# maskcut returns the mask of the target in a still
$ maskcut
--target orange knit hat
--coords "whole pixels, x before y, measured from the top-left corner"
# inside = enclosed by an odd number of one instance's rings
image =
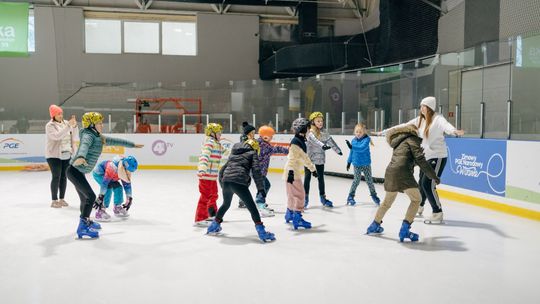
[[[259,127],[258,134],[262,137],[269,136],[269,137],[274,135],[275,133],[274,129],[271,127],[266,125]]]
[[[52,104],[49,108],[50,117],[53,118],[58,115],[62,114],[63,112],[63,111],[59,106]]]

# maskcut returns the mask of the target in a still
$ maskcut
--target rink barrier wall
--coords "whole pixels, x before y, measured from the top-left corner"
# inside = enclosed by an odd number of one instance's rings
[[[540,142],[461,138],[447,138],[448,150],[448,160],[442,176],[443,186],[452,186],[452,190],[439,188],[441,197],[539,221],[540,201],[540,163],[536,160],[540,152]],[[133,155],[139,160],[140,169],[151,170],[196,170],[201,147],[204,140],[204,134],[110,134],[114,137],[124,138],[143,145],[143,149],[133,149],[121,147],[105,147],[99,160],[110,159],[119,154]],[[46,162],[44,155],[46,138],[44,134],[0,134],[0,171],[34,170],[33,166],[37,167]],[[345,143],[346,139],[352,140],[353,136],[337,135],[333,137],[345,155],[340,156],[330,149],[326,154],[325,170],[332,175],[352,178],[352,172],[345,169],[349,151]],[[372,174],[376,181],[380,181],[384,176],[385,169],[391,158],[392,152],[384,137],[372,137],[373,144],[371,148]],[[231,147],[240,138],[240,134],[223,134],[221,141],[225,149],[224,162],[228,157]],[[282,173],[286,160],[285,154],[272,157],[269,172]],[[293,136],[289,134],[275,134],[273,143],[287,146]]]

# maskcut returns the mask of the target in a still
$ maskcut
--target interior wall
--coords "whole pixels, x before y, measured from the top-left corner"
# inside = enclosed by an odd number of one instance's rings
[[[258,16],[222,15],[201,13],[197,17],[198,56],[171,56],[140,54],[84,54],[84,23],[83,10],[79,8],[36,7],[34,10],[36,26],[36,52],[25,58],[0,58],[0,70],[9,71],[10,77],[2,77],[0,84],[0,108],[4,108],[4,112],[0,112],[0,119],[10,119],[6,116],[26,115],[30,118],[37,118],[46,115],[49,104],[61,101],[76,91],[83,83],[133,82],[144,83],[180,84],[185,81],[188,88],[201,87],[208,81],[214,86],[228,84],[228,80],[239,80],[258,79],[259,21]]]

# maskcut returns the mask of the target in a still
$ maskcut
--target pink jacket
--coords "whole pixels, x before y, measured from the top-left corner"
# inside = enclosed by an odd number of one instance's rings
[[[71,136],[71,153],[76,152],[76,147],[75,143],[78,137],[78,128],[71,128],[66,120],[62,123],[55,122],[51,120],[46,125],[46,137],[47,135],[45,157],[48,158],[60,158],[61,154],[61,150],[62,140],[67,136]]]

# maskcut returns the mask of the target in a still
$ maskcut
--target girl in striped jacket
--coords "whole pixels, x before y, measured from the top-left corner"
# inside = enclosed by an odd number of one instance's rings
[[[216,123],[209,123],[205,129],[206,138],[201,150],[201,154],[199,158],[198,171],[200,197],[197,206],[195,218],[195,226],[208,226],[215,216],[218,209],[216,203],[218,196],[217,180],[219,171],[219,167],[223,152],[223,149],[219,141],[221,136],[222,126]]]

